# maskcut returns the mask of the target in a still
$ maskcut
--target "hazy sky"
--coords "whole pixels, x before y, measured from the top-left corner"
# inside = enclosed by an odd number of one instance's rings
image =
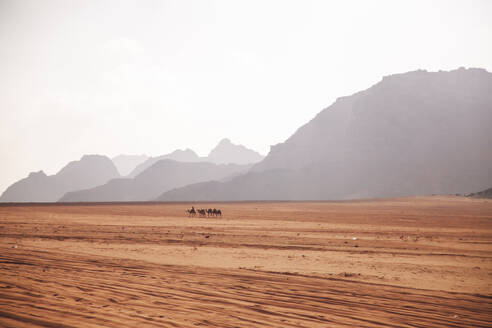
[[[492,72],[492,1],[305,1],[141,1],[44,1],[0,0],[0,191],[32,171],[44,170],[47,174],[54,174],[69,161],[78,159],[84,154],[104,154],[112,157],[121,153],[159,155],[181,148],[190,148],[205,156],[224,136],[266,154],[270,146],[283,141],[337,98],[368,88],[386,75],[419,69],[446,70],[461,67],[482,67]]]

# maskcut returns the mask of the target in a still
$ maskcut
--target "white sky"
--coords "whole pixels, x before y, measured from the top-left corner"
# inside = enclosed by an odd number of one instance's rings
[[[121,153],[159,155],[181,148],[190,148],[205,156],[219,140],[225,137],[266,154],[270,146],[283,141],[337,98],[368,88],[386,75],[419,69],[448,70],[460,67],[482,67],[492,72],[492,1],[305,1],[183,1],[44,1],[0,0],[0,191],[32,171],[44,170],[48,174],[54,174],[69,161],[78,159],[84,154],[104,154],[112,157]]]

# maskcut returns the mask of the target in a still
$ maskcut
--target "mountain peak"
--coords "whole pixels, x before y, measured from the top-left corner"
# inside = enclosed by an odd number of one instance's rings
[[[219,142],[218,146],[221,145],[227,145],[231,144],[232,146],[232,143],[230,139],[228,138],[224,138]]]
[[[232,143],[230,139],[224,137],[217,145],[208,155],[208,160],[215,163],[220,164],[236,163],[237,164],[247,164],[256,163],[262,160],[263,156],[257,152],[246,147],[242,145]]]
[[[86,154],[82,156],[80,160],[89,160],[102,159],[106,159],[107,157],[102,155],[94,154]]]
[[[192,149],[188,148],[187,148],[183,150],[182,149],[178,149],[174,151],[168,155],[167,156],[182,154],[185,155],[185,154],[189,156],[198,157],[198,156]]]
[[[226,148],[231,148],[238,147],[242,148],[247,149],[247,148],[241,145],[235,144],[228,138],[223,138],[216,146],[215,148],[210,151],[209,156],[209,157],[213,154],[221,149]]]
[[[42,177],[46,177],[47,176],[45,172],[43,170],[39,170],[41,171],[33,172],[29,173],[28,178]]]

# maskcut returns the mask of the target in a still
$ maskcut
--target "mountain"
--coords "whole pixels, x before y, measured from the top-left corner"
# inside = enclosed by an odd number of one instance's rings
[[[229,139],[226,138],[221,140],[217,146],[210,152],[207,158],[207,161],[219,164],[227,164],[231,163],[240,164],[250,164],[259,162],[265,157],[257,152],[247,148],[245,146],[233,144]]]
[[[201,163],[179,162],[167,159],[163,159],[158,161],[138,175],[134,178],[123,178],[110,180],[106,184],[89,189],[70,192],[64,195],[59,201],[62,202],[84,202],[125,201],[145,201],[152,200],[159,196],[162,192],[194,183],[213,180],[220,180],[238,172],[242,173],[248,170],[252,166],[231,164],[227,165],[219,165],[205,162]]]
[[[158,200],[214,200],[281,199],[342,199],[402,196],[424,194],[445,194],[466,193],[484,189],[492,185],[492,90],[492,74],[482,69],[460,69],[450,71],[429,72],[421,70],[384,77],[380,82],[368,89],[347,97],[340,98],[299,129],[285,142],[272,147],[270,152],[264,160],[253,167],[249,173],[226,182],[201,184],[167,192],[160,196]]]
[[[146,161],[149,157],[145,155],[124,155],[122,154],[112,158],[112,160],[118,171],[122,176],[126,176],[128,174],[140,164]]]
[[[177,188],[163,193],[155,199],[158,201],[214,201],[218,200],[223,201],[252,200],[290,200],[301,199],[300,195],[301,191],[297,192],[292,186],[297,184],[300,179],[296,171],[285,169],[279,169],[266,172],[248,172],[223,182],[217,181],[212,181],[192,184],[181,188]]]
[[[217,164],[238,164],[243,165],[256,163],[262,160],[264,157],[260,154],[242,145],[233,144],[229,139],[226,138],[221,140],[217,146],[211,151],[208,157],[199,157],[192,149],[181,150],[177,150],[169,154],[156,157],[151,157],[147,159],[142,163],[136,166],[127,176],[131,178],[135,177],[158,161],[165,159],[169,159],[181,162],[189,162],[193,163],[198,162],[209,162]]]
[[[73,161],[69,163],[56,174],[48,176],[42,171],[30,173],[28,177],[17,182],[8,187],[6,191],[0,196],[0,202],[55,202],[67,192],[82,189],[91,188],[105,183],[109,180],[120,176],[112,161],[107,156],[93,155],[85,155],[78,161]]]
[[[472,193],[467,195],[468,197],[481,198],[492,198],[492,188],[491,188],[478,192]]]
[[[168,159],[180,162],[198,162],[203,160],[191,149],[187,149],[185,150],[175,150],[174,152],[164,155],[156,157],[151,157],[146,160],[142,163],[135,167],[127,176],[131,178],[135,177],[157,162],[164,159]]]

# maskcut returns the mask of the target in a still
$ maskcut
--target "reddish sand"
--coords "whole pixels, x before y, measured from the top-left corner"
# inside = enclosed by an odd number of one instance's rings
[[[188,218],[184,212],[191,204],[133,204],[0,206],[0,327],[152,327],[492,327],[492,200],[434,196],[414,198],[344,202],[313,202],[193,204],[197,207],[219,207],[224,213],[222,218]]]

